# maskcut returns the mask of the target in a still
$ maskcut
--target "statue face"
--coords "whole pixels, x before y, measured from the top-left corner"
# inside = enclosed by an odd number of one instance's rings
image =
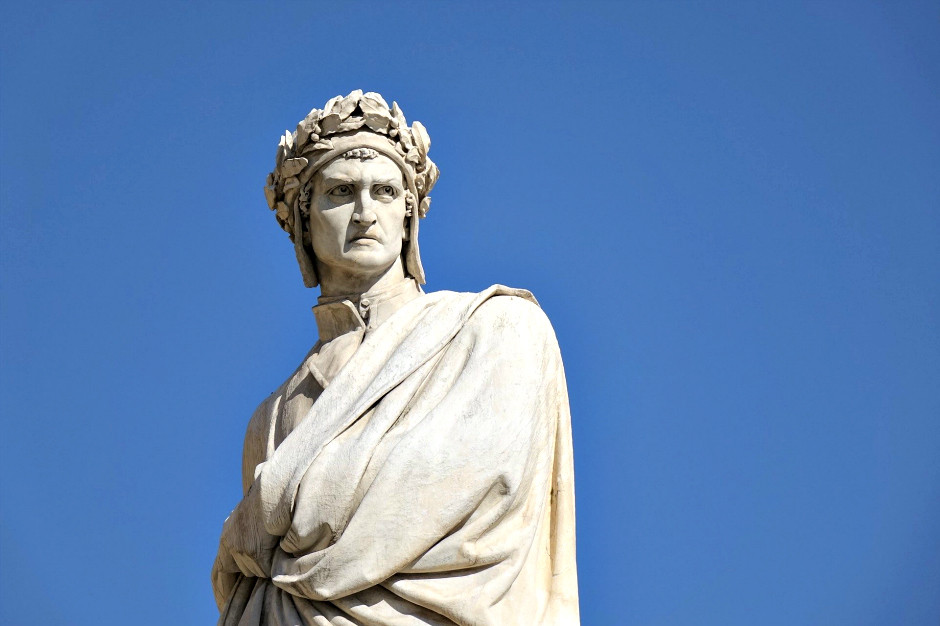
[[[357,274],[376,275],[383,272],[400,259],[405,231],[406,202],[403,175],[394,161],[383,155],[368,160],[336,158],[316,173],[311,201],[309,226],[313,250],[319,263],[336,272]]]

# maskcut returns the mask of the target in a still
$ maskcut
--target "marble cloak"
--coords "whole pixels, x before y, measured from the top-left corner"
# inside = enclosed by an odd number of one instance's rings
[[[382,626],[429,625],[492,626],[566,626],[579,624],[576,570],[572,447],[568,398],[560,353],[551,325],[528,292],[496,285],[480,293],[435,292],[416,297],[371,332],[276,449],[270,439],[261,464],[244,468],[245,496],[226,523],[212,578],[222,626]],[[302,366],[256,410],[248,432],[274,431],[299,377],[310,375]]]

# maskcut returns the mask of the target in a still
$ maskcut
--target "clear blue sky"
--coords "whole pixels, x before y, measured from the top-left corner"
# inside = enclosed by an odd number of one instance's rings
[[[2,162],[2,273],[0,622],[13,625],[210,624],[217,618],[208,577],[222,521],[237,501],[243,428],[255,405],[283,380],[315,340],[314,291],[304,289],[287,240],[261,194],[280,134],[330,97],[358,88],[380,92],[428,127],[442,175],[420,240],[431,289],[479,290],[495,282],[532,289],[554,323],[566,362],[574,420],[581,597],[584,625],[937,626],[940,616],[940,9],[936,2],[738,2],[491,3],[3,3],[0,15],[0,158]]]

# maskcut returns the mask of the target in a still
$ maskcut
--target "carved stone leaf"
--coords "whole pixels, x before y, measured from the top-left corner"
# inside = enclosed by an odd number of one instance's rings
[[[318,150],[324,149],[329,150],[333,149],[333,144],[331,140],[327,139],[321,139],[312,146],[313,149]]]
[[[405,157],[405,160],[413,164],[417,164],[421,160],[421,156],[417,148],[413,147],[409,149]]]
[[[297,146],[303,146],[307,141],[309,137],[310,133],[310,124],[305,121],[301,121],[298,125],[295,133]]]
[[[392,104],[391,110],[392,126],[395,127],[402,128],[407,127],[407,123],[403,114],[400,108],[398,107],[397,102],[393,101],[393,106]]]
[[[289,159],[282,165],[282,176],[288,178],[296,176],[308,164],[308,160],[303,157]]]
[[[358,104],[363,94],[362,89],[357,89],[352,92],[341,101],[338,106],[338,111],[335,111],[339,114],[340,118],[344,120],[352,114]]]
[[[292,179],[296,183],[290,188],[285,190],[283,202],[289,206],[293,206],[294,202],[298,195],[300,190],[300,186],[299,182],[296,182],[296,179]]]
[[[287,191],[291,190],[300,186],[300,183],[296,176],[292,176],[286,180],[283,186],[283,190],[286,194]]]
[[[406,150],[410,151],[413,147],[413,143],[410,129],[406,126],[400,126],[399,129],[399,140]]]
[[[381,105],[385,111],[389,111],[389,107],[387,103],[381,95],[375,92],[368,92],[363,95],[363,99],[368,99],[373,101]],[[361,101],[360,102],[360,106],[362,106]]]
[[[290,212],[289,208],[285,202],[282,201],[277,203],[276,208],[276,214],[278,219],[282,220],[286,220]]]
[[[439,178],[440,174],[440,170],[432,161],[428,161],[428,170],[426,174],[427,182],[426,189],[426,193],[431,191],[434,186]]]
[[[276,190],[274,186],[269,184],[264,187],[264,193],[266,201],[270,209],[274,209],[276,205]]]
[[[346,120],[339,125],[336,132],[340,133],[358,129],[362,127],[365,122],[364,118],[360,117],[351,117]]]
[[[301,122],[309,137],[310,136],[319,134],[320,130],[319,123],[323,112],[318,109],[311,110],[311,113]]]
[[[343,96],[339,95],[328,101],[324,107],[323,112],[326,115],[334,113],[334,108],[343,100]]]
[[[387,106],[383,100],[380,102],[370,97],[379,95],[371,92],[361,98],[359,105],[364,115],[365,123],[371,129],[378,132],[387,132],[388,127],[391,120]],[[380,100],[382,96],[378,96]]]
[[[336,113],[330,113],[320,121],[321,136],[324,135],[335,133],[342,120],[340,116]]]
[[[386,134],[388,130],[390,119],[386,113],[384,116],[380,114],[378,115],[365,115],[365,124],[372,130],[376,132]]]
[[[420,122],[414,121],[412,125],[412,129],[415,144],[423,156],[426,156],[430,147],[430,138],[424,126]]]
[[[276,154],[276,167],[279,167],[284,161],[287,154],[287,149],[284,136],[282,136],[279,143]]]

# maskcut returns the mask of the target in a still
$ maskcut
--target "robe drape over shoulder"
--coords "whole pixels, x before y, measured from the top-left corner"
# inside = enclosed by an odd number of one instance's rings
[[[243,468],[244,497],[225,523],[212,578],[222,626],[393,626],[428,625],[493,626],[567,626],[579,623],[575,554],[573,471],[569,406],[561,357],[552,328],[530,293],[496,285],[480,293],[435,292],[423,295],[411,281],[395,292],[369,298],[325,300],[315,310],[321,339],[295,373],[254,412],[246,435]]]

